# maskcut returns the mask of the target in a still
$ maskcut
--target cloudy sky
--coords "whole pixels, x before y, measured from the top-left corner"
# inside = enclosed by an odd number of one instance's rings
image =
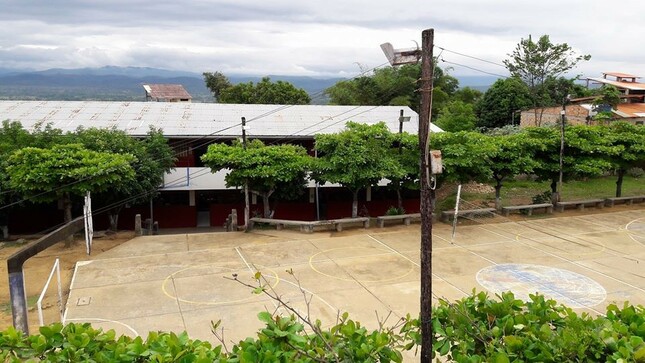
[[[645,21],[641,18],[645,11],[645,0],[624,0],[612,3],[599,0],[396,0],[173,0],[3,0],[0,16],[0,68],[32,69],[98,67],[106,65],[150,67],[197,72],[220,70],[226,74],[268,75],[352,76],[365,69],[381,66],[386,60],[379,47],[381,43],[390,42],[397,48],[414,47],[424,28],[435,28],[435,46],[435,55],[440,54],[445,66],[452,66],[454,75],[485,75],[461,65],[496,74],[507,74],[499,64],[523,37],[548,34],[555,43],[567,43],[580,53],[592,55],[592,59],[578,67],[577,73],[596,77],[603,71],[620,71],[645,76]],[[458,53],[479,58],[488,62],[462,56]]]

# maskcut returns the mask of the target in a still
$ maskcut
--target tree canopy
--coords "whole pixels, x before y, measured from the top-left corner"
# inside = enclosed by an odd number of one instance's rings
[[[488,128],[497,128],[512,124],[519,124],[520,116],[520,110],[532,105],[530,90],[518,77],[512,77],[510,78],[497,80],[483,95],[476,104],[475,108],[477,116],[477,126]]]
[[[162,183],[164,174],[171,170],[176,160],[172,150],[163,134],[162,130],[151,127],[146,137],[141,139],[133,138],[125,132],[114,128],[110,129],[103,129],[93,128],[85,129],[79,128],[74,134],[75,140],[89,150],[119,154],[126,154],[134,156],[131,163],[135,176],[131,181],[113,184],[109,189],[95,195],[95,200],[99,203],[110,207],[110,228],[115,231],[118,226],[118,216],[125,203],[136,204],[153,198],[158,192],[157,190]]]
[[[231,82],[229,80],[223,73],[219,72],[204,72],[203,75],[206,86],[212,93],[215,99],[219,102],[222,91],[232,86]]]
[[[571,88],[572,80],[568,80],[569,86],[560,80],[564,74],[573,69],[582,61],[587,61],[592,57],[588,55],[579,55],[566,43],[556,44],[552,43],[548,35],[542,35],[535,43],[530,35],[528,39],[521,39],[512,53],[508,54],[509,58],[503,60],[504,64],[512,76],[520,79],[529,87],[530,97],[535,114],[537,125],[541,126],[542,114],[536,109],[562,103],[568,93],[572,93]],[[555,88],[549,88],[548,82],[552,86],[558,84]],[[554,96],[554,92],[560,94]]]
[[[473,105],[459,100],[454,100],[445,105],[439,113],[438,117],[435,122],[442,130],[452,132],[473,130],[475,127],[477,122],[477,118],[475,114]]]
[[[358,213],[358,193],[361,189],[377,184],[381,179],[404,178],[405,171],[401,166],[396,157],[391,151],[395,140],[394,136],[383,122],[372,125],[368,125],[348,122],[345,130],[334,134],[318,134],[315,138],[315,147],[318,153],[312,177],[321,183],[337,183],[349,189],[353,194],[352,217],[356,217]]]
[[[549,78],[557,78],[576,67],[580,61],[587,61],[592,57],[589,55],[577,55],[575,51],[566,43],[556,44],[552,43],[548,35],[542,35],[535,43],[530,35],[527,39],[522,39],[507,59],[502,61],[512,76],[520,78],[523,81],[532,89],[542,84]]]
[[[221,103],[246,104],[276,104],[303,105],[311,103],[311,98],[304,89],[298,88],[289,82],[281,81],[272,82],[269,77],[263,77],[260,82],[255,83],[251,81],[246,83],[240,83],[233,86],[226,76],[219,72],[210,73],[206,72],[203,74],[206,85],[211,91],[216,100]]]
[[[128,154],[118,154],[92,151],[85,148],[80,144],[63,144],[45,148],[25,147],[16,151],[9,157],[7,169],[10,187],[34,201],[45,201],[61,200],[64,210],[64,219],[66,223],[72,221],[71,202],[71,195],[83,196],[86,192],[101,192],[118,183],[127,183],[133,180],[135,174],[130,164],[134,157]],[[68,239],[67,246],[72,243]]]
[[[230,169],[225,178],[227,187],[241,187],[248,181],[250,190],[263,198],[264,217],[269,218],[271,214],[269,198],[279,190],[282,197],[287,197],[300,194],[304,191],[306,180],[306,172],[310,169],[311,159],[303,147],[295,145],[266,145],[259,140],[251,140],[245,149],[241,143],[237,142],[231,145],[217,143],[209,146],[207,153],[202,156],[202,161],[214,172],[224,169]]]
[[[421,64],[406,64],[400,66],[375,69],[372,73],[351,79],[339,81],[333,86],[328,88],[325,93],[329,96],[331,104],[342,105],[384,105],[407,106],[418,112],[420,103],[420,95],[417,91],[418,86],[417,82],[421,75]],[[433,115],[435,115],[458,89],[458,81],[436,65],[433,77]]]

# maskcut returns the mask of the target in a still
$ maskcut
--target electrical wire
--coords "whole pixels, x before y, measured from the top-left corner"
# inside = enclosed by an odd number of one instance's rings
[[[482,73],[503,78],[509,78],[509,76],[490,72],[486,71],[473,67],[458,63],[454,62],[448,61],[442,58],[443,59],[440,59],[442,62],[473,70]]]
[[[441,49],[441,52],[445,51],[451,53],[465,57],[477,60],[483,62],[491,64],[504,68],[506,68],[507,67],[503,64],[496,62],[484,59],[466,54],[459,52],[447,49],[443,47],[435,45],[435,47]],[[440,53],[438,57],[440,57],[442,53]]]

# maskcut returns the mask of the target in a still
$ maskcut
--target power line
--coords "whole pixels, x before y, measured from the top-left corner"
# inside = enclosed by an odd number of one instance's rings
[[[443,59],[440,59],[442,62],[466,68],[482,73],[486,74],[503,78],[509,78],[509,76],[490,72],[486,71],[476,68],[458,63],[454,62],[448,61],[442,58]]]
[[[465,57],[477,60],[483,62],[491,64],[502,67],[502,68],[506,68],[507,67],[503,64],[496,62],[477,57],[459,52],[450,50],[439,46],[434,45],[438,48],[441,49],[441,52],[445,51],[448,52]],[[439,57],[442,56],[440,52]]]

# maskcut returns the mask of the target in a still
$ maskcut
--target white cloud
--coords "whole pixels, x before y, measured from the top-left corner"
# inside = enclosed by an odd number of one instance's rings
[[[296,1],[292,0],[189,0],[181,2],[164,0],[116,0],[100,2],[85,0],[65,0],[35,3],[27,1],[9,0],[0,16],[0,26],[6,31],[0,38],[0,67],[34,68],[43,69],[55,67],[70,68],[108,65],[144,66],[200,72],[218,70],[228,73],[265,75],[274,74],[345,76],[357,74],[360,70],[355,63],[373,67],[386,62],[378,44],[388,41],[398,48],[412,47],[420,38],[422,28],[435,27],[435,44],[446,49],[441,55],[444,60],[493,73],[507,73],[501,67],[453,53],[448,50],[500,63],[523,37],[549,34],[553,42],[566,42],[581,54],[592,54],[592,60],[580,65],[576,72],[596,76],[602,71],[620,71],[645,75],[645,49],[641,46],[645,25],[630,14],[644,13],[645,3],[638,0],[623,0],[617,12],[610,9],[604,0],[543,1],[537,2],[510,0],[483,1],[479,0],[401,0],[396,2],[380,0],[368,2],[361,0]],[[481,74],[471,69],[452,64],[454,74]]]

